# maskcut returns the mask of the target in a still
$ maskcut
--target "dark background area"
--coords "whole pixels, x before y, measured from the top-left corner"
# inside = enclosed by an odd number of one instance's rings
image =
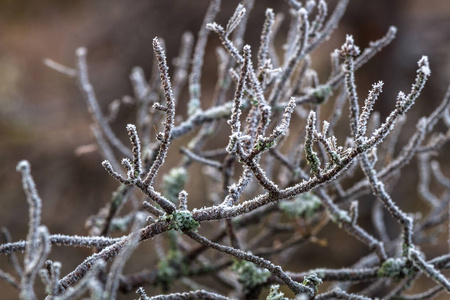
[[[74,80],[47,68],[42,62],[45,57],[73,67],[76,47],[87,46],[91,80],[103,110],[113,100],[133,93],[128,77],[133,66],[141,66],[149,77],[152,63],[152,39],[157,35],[165,40],[169,61],[177,56],[181,36],[184,31],[198,32],[209,1],[205,0],[131,1],[112,0],[108,1],[0,0],[0,224],[11,231],[14,240],[24,239],[27,233],[28,211],[19,175],[15,170],[16,163],[24,158],[30,161],[33,175],[43,202],[42,222],[53,233],[86,235],[85,220],[106,204],[117,185],[100,165],[102,158],[95,152],[78,155],[74,154],[77,147],[95,143],[89,127],[91,120]],[[416,64],[422,55],[429,55],[432,75],[418,103],[408,115],[411,131],[419,116],[428,115],[441,100],[450,81],[450,2],[446,0],[367,1],[351,1],[337,32],[313,54],[313,66],[318,70],[321,81],[326,80],[329,67],[329,53],[342,44],[347,33],[354,35],[356,43],[362,48],[384,35],[390,25],[398,26],[398,34],[394,42],[356,73],[361,100],[365,97],[372,83],[381,80],[385,82],[384,93],[376,108],[385,116],[393,107],[398,90],[408,91],[415,77]],[[287,5],[284,1],[257,0],[251,15],[245,39],[256,50],[266,7],[273,7],[275,12],[285,12],[285,21],[277,41],[282,47],[288,22]],[[364,251],[364,246],[353,241],[355,252],[344,249],[333,252],[330,248],[308,251],[308,265],[295,271],[303,271],[310,267],[321,267],[317,259],[323,259],[322,254],[333,253],[330,258],[333,262],[322,266],[339,267],[351,264]],[[206,61],[204,69],[203,96],[210,95],[215,83],[216,65],[215,47],[220,43],[213,33],[206,49]],[[410,199],[411,211],[417,210],[415,191],[416,181],[413,167],[392,193],[394,201],[402,202],[404,198]],[[63,275],[71,270],[90,253],[85,249],[61,249],[54,247],[52,259],[63,261]],[[125,124],[133,121],[133,108],[125,108],[113,126],[125,142]],[[223,0],[222,9],[216,20],[224,25],[239,1]],[[11,287],[0,281],[1,299],[13,299],[18,296]],[[202,184],[191,180],[189,185],[199,187],[193,206],[202,206]],[[4,256],[0,260],[0,269],[11,270]],[[450,176],[450,166],[442,165],[444,173]],[[430,255],[437,255],[441,251],[430,249]],[[177,156],[167,163],[175,166]],[[407,129],[401,141],[409,138]],[[332,246],[333,240],[331,235],[328,245]],[[152,258],[144,258],[149,265]],[[330,12],[335,3],[330,1]],[[444,147],[443,152],[448,152],[449,147]]]

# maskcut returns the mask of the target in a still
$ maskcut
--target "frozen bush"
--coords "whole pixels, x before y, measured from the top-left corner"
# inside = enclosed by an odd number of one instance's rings
[[[88,294],[94,299],[115,299],[118,292],[137,291],[141,299],[200,299],[259,298],[268,293],[267,299],[375,299],[427,299],[443,291],[450,292],[450,283],[441,271],[449,268],[450,256],[426,257],[420,248],[447,226],[450,182],[440,170],[439,161],[431,159],[448,140],[450,131],[441,133],[442,128],[450,125],[448,112],[450,89],[432,113],[417,120],[415,131],[405,145],[397,145],[399,124],[418,98],[431,73],[427,56],[420,57],[410,91],[398,93],[394,109],[380,123],[373,104],[382,96],[383,82],[374,83],[365,100],[360,101],[355,82],[355,72],[394,39],[397,29],[390,26],[385,35],[362,50],[350,34],[340,48],[331,53],[331,71],[326,82],[320,82],[311,62],[311,53],[333,33],[347,6],[349,0],[340,0],[330,13],[326,1],[287,1],[291,15],[288,37],[281,51],[274,42],[282,18],[269,7],[266,11],[258,49],[253,49],[243,41],[248,15],[254,4],[252,0],[242,0],[226,25],[214,22],[221,5],[220,0],[212,0],[195,43],[191,34],[185,33],[174,70],[170,75],[164,45],[159,37],[153,40],[155,63],[160,76],[147,79],[140,68],[134,68],[130,77],[134,90],[133,100],[137,111],[135,123],[124,126],[129,138],[129,144],[122,142],[111,128],[108,116],[102,112],[89,79],[86,48],[77,49],[74,69],[48,60],[48,66],[76,79],[92,116],[92,126],[106,172],[117,181],[118,187],[108,205],[88,222],[90,236],[70,236],[49,233],[41,221],[41,202],[27,160],[17,164],[29,206],[29,232],[26,240],[0,244],[0,252],[10,256],[16,275],[0,271],[0,276],[19,291],[20,299],[36,299],[35,284],[38,273],[44,285],[47,299],[72,299]],[[332,268],[325,265],[299,273],[290,272],[289,260],[298,261],[303,258],[295,253],[299,247],[321,242],[318,237],[323,227],[332,223],[366,246],[369,253],[345,268]],[[419,177],[418,192],[430,210],[420,218],[401,209],[390,193],[387,183],[402,179],[401,170],[414,158],[418,159]],[[210,107],[205,107],[201,92],[201,78],[207,41],[210,34],[219,36],[223,47],[218,50],[218,80]],[[68,274],[61,274],[61,262],[47,260],[53,246],[91,248],[95,251]],[[154,265],[142,265],[141,273],[123,274],[124,265],[142,241],[154,244],[160,262]],[[190,176],[200,176],[191,169],[193,164],[200,164],[210,187],[200,208],[192,208],[187,183]],[[368,195],[375,199],[371,231],[358,220],[359,203]],[[173,141],[186,136],[190,139],[178,150],[184,155],[177,166],[162,174]],[[435,281],[435,287],[418,294],[409,294],[408,289],[420,281],[422,273]],[[208,147],[218,129],[228,125],[230,135],[219,150]],[[176,114],[176,107],[185,84],[190,92],[187,114]],[[384,215],[391,215],[400,231],[394,239],[388,235]],[[433,180],[447,191],[437,196],[429,188]],[[336,124],[349,106],[347,128]],[[185,292],[171,293],[172,286],[179,281],[187,288]],[[206,222],[215,228],[209,239],[201,229]],[[128,210],[123,207],[132,197],[139,204]],[[338,130],[351,133],[347,138],[336,137]],[[22,264],[14,253],[21,251],[25,253]],[[395,144],[402,150],[391,158]],[[119,106],[116,101],[110,110],[116,113]],[[330,106],[332,110],[329,116],[323,108]],[[146,296],[152,288],[152,294],[163,293],[158,296]],[[330,245],[331,250],[343,245]],[[351,179],[351,185],[342,183]]]

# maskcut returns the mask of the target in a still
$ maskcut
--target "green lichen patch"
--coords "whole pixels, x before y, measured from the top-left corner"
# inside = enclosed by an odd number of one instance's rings
[[[289,201],[283,201],[279,203],[279,208],[285,213],[292,218],[307,218],[313,216],[321,206],[321,202],[319,198],[315,195],[311,193],[304,193]]]
[[[183,262],[182,257],[179,251],[174,250],[170,250],[165,258],[158,263],[157,278],[155,284],[161,286],[163,291],[167,292],[175,280],[180,277],[188,274],[189,267]]]
[[[246,261],[240,261],[236,260],[231,267],[231,270],[235,272],[238,275],[238,279],[243,285],[246,289],[251,289],[261,284],[265,283],[270,276],[271,273],[267,270],[259,267],[254,264],[254,263]]]
[[[279,291],[279,285],[271,285],[269,294],[266,299],[267,300],[289,300],[289,298],[285,297],[283,292]]]
[[[316,87],[312,93],[312,95],[317,99],[317,103],[320,104],[324,102],[332,93],[332,88],[328,85],[319,85],[317,88]]]
[[[404,257],[399,258],[391,258],[385,261],[381,266],[377,273],[378,277],[389,277],[394,279],[395,281],[399,281],[404,278],[413,275],[414,272],[412,266],[408,266],[408,260]]]
[[[338,224],[339,228],[341,228],[344,222],[345,223],[351,223],[351,218],[349,214],[345,211],[343,210],[339,210],[336,214],[334,213],[330,213],[330,217],[333,222],[337,224]]]
[[[194,219],[190,211],[176,211],[175,212],[169,215],[164,215],[159,218],[160,221],[164,221],[169,223],[170,225],[170,229],[174,229],[181,232],[185,231],[192,230],[196,231],[199,226],[199,222]]]
[[[318,289],[317,286],[323,283],[322,279],[318,277],[315,273],[313,273],[310,275],[305,276],[303,281],[302,284],[309,287],[314,289],[317,293]]]
[[[162,183],[163,195],[167,198],[174,203],[178,203],[178,197],[179,193],[183,190],[187,181],[187,171],[183,168],[172,168],[169,173],[163,176]]]

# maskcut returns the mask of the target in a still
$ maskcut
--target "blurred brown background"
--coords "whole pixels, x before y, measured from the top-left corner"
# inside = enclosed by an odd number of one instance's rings
[[[140,65],[149,76],[152,59],[151,42],[154,36],[161,36],[166,42],[168,61],[177,55],[181,34],[187,30],[195,33],[199,29],[209,0],[160,0],[111,1],[0,0],[0,225],[9,228],[15,240],[26,238],[28,214],[19,174],[15,172],[15,166],[20,159],[30,160],[33,175],[43,202],[43,224],[47,225],[51,233],[87,235],[84,225],[85,219],[107,203],[117,184],[106,173],[100,165],[101,157],[94,152],[79,156],[73,153],[78,146],[94,143],[89,127],[91,121],[84,102],[73,80],[44,66],[42,62],[46,57],[73,67],[75,49],[80,46],[87,47],[91,79],[101,105],[105,109],[109,102],[132,92],[128,77],[132,67]],[[450,81],[450,2],[446,0],[351,1],[337,32],[314,55],[313,65],[319,70],[320,79],[325,81],[329,64],[329,52],[344,42],[346,32],[353,34],[358,45],[365,48],[369,41],[377,39],[384,35],[390,24],[398,27],[398,37],[391,45],[357,73],[357,82],[360,89],[360,98],[364,98],[372,83],[381,80],[385,81],[384,94],[377,108],[385,115],[392,109],[396,93],[400,90],[408,91],[415,76],[416,61],[423,55],[429,55],[432,75],[417,106],[410,113],[411,126],[419,115],[429,114],[443,96]],[[256,48],[266,7],[273,7],[275,11],[287,13],[287,4],[283,1],[256,0],[250,19],[245,41]],[[205,94],[213,86],[216,72],[214,48],[220,43],[213,34],[207,49],[203,86]],[[90,251],[83,250],[55,249],[54,259],[68,261],[63,257],[72,256],[71,262],[63,264],[63,275],[78,264]],[[123,111],[114,126],[119,135],[125,139],[125,124],[133,120],[132,108]],[[224,24],[239,2],[234,0],[224,0],[217,22]],[[395,201],[411,189],[411,183],[404,179],[392,194]],[[1,299],[14,299],[17,294],[5,282],[0,282]],[[352,253],[335,253],[336,267],[352,263]],[[10,270],[5,257],[0,256],[0,268]],[[278,39],[281,45],[288,25],[285,24]],[[444,167],[444,172],[449,175],[450,169]],[[336,1],[329,1],[333,8]]]

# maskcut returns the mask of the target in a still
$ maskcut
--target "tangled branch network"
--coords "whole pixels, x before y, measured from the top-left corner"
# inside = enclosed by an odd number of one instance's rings
[[[76,66],[71,68],[47,59],[48,66],[77,80],[92,117],[92,129],[107,173],[117,181],[118,186],[107,206],[88,220],[89,236],[52,235],[41,221],[42,201],[32,177],[30,163],[20,161],[17,166],[29,206],[29,230],[26,240],[13,242],[7,230],[3,230],[5,241],[0,247],[0,252],[9,258],[15,274],[0,270],[0,277],[17,289],[21,299],[38,299],[36,277],[40,277],[45,289],[45,299],[72,299],[89,296],[93,299],[114,299],[121,293],[136,291],[140,299],[427,299],[443,292],[450,293],[450,282],[442,272],[450,267],[450,254],[427,258],[420,245],[439,242],[437,232],[446,232],[448,226],[450,195],[450,180],[440,170],[438,151],[450,139],[450,131],[439,132],[449,125],[450,89],[432,113],[419,119],[414,132],[403,145],[397,141],[407,113],[418,99],[431,73],[427,56],[420,58],[410,91],[398,93],[393,109],[383,121],[373,107],[382,94],[383,82],[374,83],[364,101],[359,100],[354,73],[395,38],[396,28],[391,26],[383,37],[361,50],[349,34],[340,48],[331,53],[331,69],[328,79],[321,84],[311,62],[311,53],[330,37],[344,13],[349,0],[340,0],[330,13],[326,0],[300,2],[293,0],[286,1],[290,11],[290,23],[286,41],[282,48],[274,44],[283,17],[268,7],[260,35],[260,43],[256,51],[242,41],[254,0],[242,0],[226,25],[214,22],[222,1],[212,0],[195,42],[192,33],[184,34],[174,69],[170,74],[162,38],[153,39],[155,74],[147,80],[141,68],[133,68],[131,77],[137,114],[135,123],[126,125],[129,142],[125,144],[110,127],[110,114],[117,114],[121,101],[112,102],[109,116],[101,110],[88,75],[87,50],[80,47],[76,52]],[[366,247],[368,252],[344,268],[331,268],[321,264],[318,268],[295,272],[289,269],[305,260],[297,251],[314,244],[329,247],[330,254],[343,245],[326,244],[320,237],[325,225],[347,234]],[[418,158],[418,195],[429,208],[420,217],[399,207],[399,200],[390,195],[394,182],[405,179],[400,174],[413,158]],[[210,35],[217,35],[223,46],[217,49],[217,80],[212,101],[202,98],[201,80],[207,42]],[[48,259],[54,246],[90,248],[94,251],[69,274],[61,274],[61,262]],[[124,274],[125,264],[136,248],[148,245],[159,260],[135,273]],[[203,199],[191,199],[187,179],[197,164],[209,184]],[[183,137],[189,141],[177,150],[182,153],[181,162],[161,175],[173,142]],[[364,201],[372,204],[372,225],[358,219],[359,203]],[[223,148],[211,148],[213,138],[220,128],[228,130],[230,136],[223,141]],[[176,107],[186,85],[189,91],[187,111],[176,115]],[[410,291],[425,278],[430,277],[434,284],[421,291]],[[388,228],[386,218],[394,219],[397,231]],[[443,194],[438,195],[430,185],[442,185]],[[201,230],[204,223],[214,228],[213,233]],[[202,203],[196,208],[189,208],[189,202]],[[24,252],[23,263],[19,262],[18,252]],[[341,250],[332,255],[337,260]]]

